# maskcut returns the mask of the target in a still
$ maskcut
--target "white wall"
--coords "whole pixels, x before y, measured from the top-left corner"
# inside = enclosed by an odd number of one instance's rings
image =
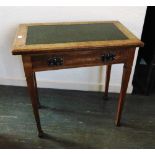
[[[140,38],[146,10],[146,7],[0,7],[0,27],[1,31],[0,36],[0,84],[13,85],[26,85],[21,58],[20,56],[12,56],[10,50],[17,26],[21,23],[38,22],[48,22],[71,21],[80,21],[103,20],[118,20],[122,22],[126,26],[136,35]],[[83,68],[63,70],[55,71],[51,71],[41,72],[37,73],[37,77],[40,88],[41,87],[61,88],[66,89],[91,90],[97,90],[95,91],[103,90],[104,84],[102,88],[101,86],[104,82],[105,78],[105,72],[104,67],[93,67],[91,68]],[[118,92],[120,89],[121,80],[122,72],[122,65],[114,65],[112,69],[112,74],[110,84],[110,91],[114,92]],[[131,92],[132,88],[131,82],[132,80],[132,74],[131,76],[128,92]]]

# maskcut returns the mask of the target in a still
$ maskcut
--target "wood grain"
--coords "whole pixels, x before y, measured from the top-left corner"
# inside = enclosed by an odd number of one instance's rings
[[[41,136],[43,133],[40,122],[40,118],[38,108],[39,101],[38,98],[38,94],[36,86],[37,86],[36,83],[35,78],[35,74],[32,69],[31,57],[29,56],[25,56],[25,55],[21,58],[23,59],[23,63],[26,79],[28,88],[28,92],[29,92],[32,104],[33,111],[35,118],[38,131],[39,136]]]
[[[54,25],[69,24],[75,24],[98,23],[103,23],[100,21],[95,22],[85,22],[63,23],[55,23],[21,24],[18,29],[13,45],[12,54],[17,55],[22,55],[25,74],[30,95],[38,131],[40,136],[44,135],[41,127],[38,109],[39,101],[37,89],[37,84],[35,74],[36,71],[55,70],[60,69],[81,67],[98,66],[108,65],[107,69],[107,73],[105,94],[107,97],[110,77],[111,64],[116,64],[123,63],[124,65],[122,80],[121,90],[119,98],[118,105],[115,122],[116,126],[120,125],[121,116],[123,108],[126,92],[129,80],[133,62],[134,58],[135,48],[145,45],[128,30],[121,23],[117,21],[107,21],[107,23],[111,23],[115,24],[120,31],[126,35],[129,39],[125,40],[95,41],[67,43],[51,44],[25,45],[27,34],[27,27],[31,25],[49,25],[56,24]],[[49,65],[49,59],[54,57],[60,57],[63,59],[63,63],[59,65],[52,65],[54,66]],[[108,60],[110,59],[102,59],[104,55],[108,54],[111,53],[115,55],[114,59]]]
[[[105,86],[104,98],[107,99],[108,97],[109,84],[110,80],[111,68],[112,65],[110,64],[111,65],[107,65],[106,68],[106,73]]]
[[[123,72],[122,78],[121,89],[119,96],[117,111],[116,116],[115,122],[116,126],[120,126],[120,122],[123,109],[123,107],[125,99],[127,89],[129,80],[130,78],[130,73],[131,75],[133,61],[134,59],[135,50],[134,48],[132,49],[128,49],[127,55],[128,57],[128,61],[127,61],[124,63]]]
[[[101,66],[109,64],[115,64],[122,63],[128,60],[127,55],[126,57],[126,52],[123,51],[127,49],[114,49],[114,48],[110,50],[106,49],[108,50],[91,51],[79,52],[76,51],[72,52],[61,52],[57,53],[57,52],[50,54],[32,55],[32,65],[33,71],[37,71],[52,70],[64,69],[69,68],[84,67],[97,66]],[[62,57],[64,62],[63,65],[57,66],[48,66],[48,59],[54,57],[52,56],[61,57]],[[112,53],[116,55],[114,60],[112,61],[105,61],[103,62],[101,57],[107,53]]]
[[[93,21],[95,22],[79,22],[53,23],[49,23],[27,24],[23,24],[19,25],[19,28],[16,35],[13,45],[12,49],[12,53],[15,55],[34,53],[35,54],[47,52],[51,52],[49,53],[56,51],[58,52],[62,50],[67,50],[71,52],[71,51],[76,49],[79,50],[84,50],[100,48],[117,47],[136,47],[143,46],[143,44],[141,41],[119,22],[117,21],[110,21],[102,22],[98,21],[98,22]],[[61,25],[66,24],[64,25],[75,24],[89,24],[88,23],[92,24],[93,23],[111,23],[115,24],[120,31],[126,35],[129,39],[125,40],[119,40],[101,41],[96,41],[78,42],[61,43],[53,44],[42,44],[28,45],[24,44],[26,43],[27,30],[28,26],[39,25]],[[18,36],[22,36],[22,38],[18,38]]]

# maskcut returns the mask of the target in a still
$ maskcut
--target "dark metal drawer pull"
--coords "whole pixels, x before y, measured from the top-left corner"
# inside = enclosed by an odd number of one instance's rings
[[[115,56],[117,56],[113,53],[106,53],[105,55],[104,53],[101,57],[101,60],[104,62],[111,61],[115,60]]]
[[[63,65],[63,57],[57,57],[55,56],[48,59],[48,66],[59,66]]]

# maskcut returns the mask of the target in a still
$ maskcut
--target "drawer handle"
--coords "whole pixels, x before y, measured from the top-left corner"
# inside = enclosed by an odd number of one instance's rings
[[[63,65],[63,58],[61,57],[52,57],[48,59],[48,66],[59,66]]]
[[[113,53],[105,53],[107,54],[103,54],[101,57],[101,60],[104,62],[112,61],[115,60],[115,56],[117,56]]]

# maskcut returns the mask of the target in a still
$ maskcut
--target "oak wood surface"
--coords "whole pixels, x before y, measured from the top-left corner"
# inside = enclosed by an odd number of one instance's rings
[[[38,108],[39,102],[37,88],[35,76],[35,74],[32,70],[32,66],[31,57],[29,56],[24,56],[26,55],[22,56],[23,64],[26,78],[28,90],[31,100],[32,104],[33,111],[35,118],[38,131],[39,135],[41,135],[43,133],[40,122],[40,118]]]
[[[109,85],[110,80],[111,68],[112,65],[110,64],[111,65],[107,65],[106,68],[106,73],[105,86],[104,98],[107,99],[108,99],[108,95]]]
[[[37,88],[37,84],[35,74],[36,71],[55,70],[60,69],[81,67],[98,66],[108,65],[107,68],[105,95],[106,96],[108,95],[108,91],[110,78],[111,66],[112,64],[116,64],[123,63],[124,65],[122,80],[121,89],[119,97],[118,105],[116,114],[115,123],[117,126],[120,125],[121,116],[123,108],[125,97],[126,92],[132,68],[132,64],[134,59],[135,48],[143,45],[143,43],[118,21],[111,21],[103,22],[99,21],[97,22],[85,22],[63,23],[47,23],[21,24],[18,29],[13,45],[12,54],[18,55],[22,55],[24,70],[28,88],[31,99],[33,110],[35,117],[36,122],[39,136],[43,136],[43,132],[41,128],[39,113],[38,108],[39,104],[39,100]],[[65,43],[49,44],[44,44],[26,45],[27,31],[28,26],[41,25],[68,25],[85,24],[87,23],[113,23],[123,34],[127,36],[128,39],[124,40],[95,41]],[[61,65],[49,65],[49,60],[54,57],[58,57],[57,58],[61,57],[63,61]],[[108,55],[113,53],[114,57],[113,59],[107,59],[109,58],[104,59],[105,55]]]
[[[33,71],[37,71],[52,70],[62,69],[69,68],[83,67],[96,66],[100,66],[110,64],[115,64],[122,63],[128,60],[127,54],[126,52],[122,52],[128,49],[124,48],[125,49],[113,49],[109,50],[91,51],[80,52],[76,51],[72,52],[61,52],[57,53],[57,52],[50,54],[32,55],[32,67]],[[61,57],[63,58],[63,65],[53,66],[48,66],[48,59],[54,56]],[[111,53],[116,55],[113,61],[103,61],[102,59],[102,55],[110,53]]]
[[[105,48],[114,47],[126,47],[133,46],[131,47],[143,46],[143,43],[134,35],[124,26],[118,21],[107,21],[105,22],[100,21],[96,22],[84,22],[58,23],[41,23],[35,24],[37,23],[31,24],[23,24],[19,25],[14,41],[12,49],[12,53],[16,55],[33,53],[35,54],[47,52],[53,53],[52,52],[56,51],[58,52],[62,50],[66,50],[72,52],[72,50],[81,50],[96,49],[101,48],[101,49]],[[93,23],[113,23],[123,34],[127,36],[128,39],[124,40],[120,40],[100,41],[96,41],[78,42],[61,43],[49,44],[42,44],[26,45],[27,32],[28,26],[45,25],[67,25],[86,24],[91,24]]]
[[[134,61],[135,48],[131,49],[128,49],[128,54],[127,52],[128,60],[129,61],[124,62],[123,72],[122,79],[121,88],[119,96],[118,104],[117,109],[115,121],[116,126],[120,126],[121,114],[122,116],[123,109],[125,98],[126,93],[130,76],[132,69],[133,59]]]

